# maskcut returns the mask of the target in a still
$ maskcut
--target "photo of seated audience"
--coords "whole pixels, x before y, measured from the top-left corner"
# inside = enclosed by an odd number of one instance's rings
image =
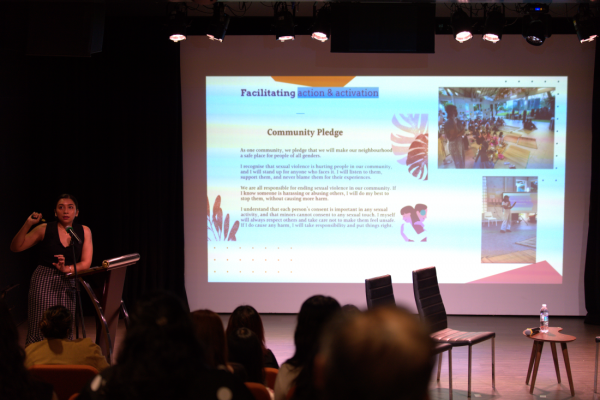
[[[461,169],[465,168],[486,169],[552,169],[554,164],[555,88],[439,88],[438,128],[438,169]]]
[[[34,365],[88,365],[94,367],[100,372],[109,367],[109,365],[99,346],[93,342],[90,338],[81,338],[73,340],[68,339],[73,321],[73,317],[70,311],[62,305],[57,305],[50,308],[44,312],[42,321],[40,323],[40,330],[45,340],[31,344],[25,348],[26,356],[25,366],[28,368]]]
[[[265,368],[274,368],[278,369],[279,365],[272,351],[266,347],[263,323],[259,313],[251,306],[247,305],[237,306],[229,318],[226,333],[228,335],[240,328],[244,327],[249,329],[256,334],[260,341],[262,354],[264,358],[263,360]]]

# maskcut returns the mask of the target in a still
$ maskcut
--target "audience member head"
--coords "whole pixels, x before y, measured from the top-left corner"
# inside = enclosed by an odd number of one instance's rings
[[[345,314],[350,314],[359,313],[361,312],[359,308],[352,304],[347,304],[341,307],[341,312]]]
[[[229,361],[238,363],[244,366],[248,377],[248,381],[263,384],[265,383],[263,355],[261,343],[257,335],[252,331],[244,326],[234,331],[230,331],[227,335],[227,340],[229,355]]]
[[[40,323],[40,329],[43,336],[47,339],[66,339],[70,333],[73,321],[73,317],[70,311],[65,307],[61,305],[57,305],[52,307],[51,307],[44,312],[42,320]]]
[[[214,368],[226,365],[228,360],[227,345],[223,324],[219,315],[212,311],[203,309],[192,312],[191,317],[198,340],[203,344],[206,350],[206,357],[208,365]]]
[[[294,336],[294,343],[297,347],[293,357],[288,362],[295,366],[299,366],[317,349],[319,337],[325,323],[341,308],[336,299],[328,296],[317,295],[308,298],[302,305],[298,314],[298,322]]]
[[[0,399],[34,399],[34,395],[31,391],[30,379],[27,371],[25,367],[25,352],[18,342],[18,330],[3,299],[0,299]]]
[[[130,324],[116,364],[114,372],[108,380],[105,387],[107,398],[117,399],[184,398],[191,382],[206,368],[204,352],[196,337],[188,311],[179,298],[166,292],[159,292],[143,296],[137,301],[130,314]]]
[[[400,214],[402,215],[404,221],[408,223],[414,224],[414,223],[419,221],[419,216],[418,218],[417,214],[412,206],[405,206],[400,210]]]
[[[239,328],[244,327],[249,329],[256,334],[261,344],[261,348],[264,355],[267,351],[265,340],[264,329],[261,317],[254,307],[247,305],[243,305],[237,307],[230,316],[226,331],[227,336]]]
[[[319,343],[319,339],[322,333],[324,327],[341,308],[338,302],[333,298],[320,295],[310,297],[304,302],[298,315],[298,322],[294,337],[296,347],[296,351],[293,357],[287,362],[296,367],[301,367],[300,371],[295,381],[295,389],[293,399],[312,400],[316,398],[317,394],[314,384],[314,358],[317,354]]]
[[[297,318],[297,324],[294,336],[294,342],[296,347],[294,356],[288,362],[295,366],[299,366],[305,362],[308,358],[315,354],[318,346],[318,340],[324,324],[341,308],[339,303],[333,297],[319,295],[315,295],[307,299],[302,305]]]
[[[319,354],[316,358],[315,363],[317,382],[324,400],[378,400],[382,399],[395,400],[426,400],[429,380],[434,362],[432,341],[425,328],[417,318],[404,310],[391,307],[379,307],[360,314],[343,315],[335,319],[326,329],[322,338]]]

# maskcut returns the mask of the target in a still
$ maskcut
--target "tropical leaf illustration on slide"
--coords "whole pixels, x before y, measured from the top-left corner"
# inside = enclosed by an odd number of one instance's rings
[[[220,206],[221,204],[221,196],[218,195],[213,205],[212,218],[211,215],[211,211],[210,202],[207,196],[207,241],[236,241],[236,234],[239,228],[239,221],[236,221],[230,229],[230,218],[228,213],[226,216],[224,221],[223,218],[223,212]]]
[[[397,162],[408,167],[408,172],[418,179],[423,180],[428,180],[428,114],[400,114],[392,116],[392,124],[399,130],[391,133],[392,151],[394,155],[399,156]]]

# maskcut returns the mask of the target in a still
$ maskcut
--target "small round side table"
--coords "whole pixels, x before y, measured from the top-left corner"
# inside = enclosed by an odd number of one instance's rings
[[[530,376],[531,376],[530,394],[533,394],[537,374],[544,342],[550,342],[558,383],[561,383],[556,347],[556,343],[560,343],[563,354],[565,366],[569,383],[571,394],[573,396],[575,395],[569,359],[567,347],[567,343],[576,340],[576,336],[566,335],[559,332],[563,329],[559,327],[549,327],[549,330],[546,334],[541,332],[527,337],[534,340],[529,366],[527,375],[526,384],[529,384]],[[533,374],[531,377],[532,368],[533,366]],[[525,331],[522,332],[526,337]]]

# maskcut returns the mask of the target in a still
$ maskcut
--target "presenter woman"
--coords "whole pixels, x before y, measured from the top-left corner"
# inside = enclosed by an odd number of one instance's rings
[[[58,198],[55,209],[55,215],[58,221],[41,224],[32,229],[30,228],[41,221],[42,214],[35,212],[31,214],[13,239],[10,247],[13,252],[20,252],[40,243],[40,250],[38,266],[34,272],[31,281],[28,299],[28,333],[26,341],[26,345],[43,340],[39,325],[45,311],[49,308],[56,305],[63,305],[75,316],[75,292],[73,279],[67,278],[66,274],[74,272],[75,267],[79,272],[90,268],[93,254],[93,247],[91,231],[88,227],[73,223],[79,212],[77,200],[71,195],[63,194]],[[71,243],[71,237],[67,231],[67,227],[72,227],[76,235],[81,239],[82,243],[73,240],[77,262],[73,261],[73,251],[70,247]]]

